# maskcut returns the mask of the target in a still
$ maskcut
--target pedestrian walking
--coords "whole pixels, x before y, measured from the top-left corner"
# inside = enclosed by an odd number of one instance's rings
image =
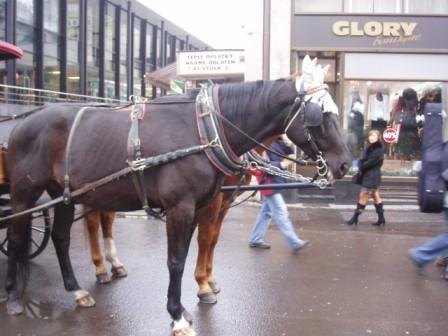
[[[376,222],[371,225],[384,226],[386,222],[384,216],[383,202],[380,196],[379,189],[381,182],[381,169],[384,158],[384,150],[381,138],[381,133],[377,130],[370,130],[368,134],[368,145],[364,152],[363,156],[358,163],[358,169],[359,169],[354,182],[361,185],[361,189],[358,202],[353,215],[346,223],[349,225],[357,225],[359,217],[366,206],[370,195],[373,199],[378,218]]]
[[[444,211],[445,221],[445,231],[438,235],[436,237],[422,245],[411,249],[408,252],[411,259],[418,270],[422,270],[424,266],[434,260],[435,260],[441,256],[445,256],[448,252],[448,193],[445,193],[445,207]],[[441,266],[445,266],[445,279],[448,280],[448,268],[445,263],[441,263]]]
[[[261,190],[262,198],[262,207],[250,234],[249,246],[253,248],[269,249],[271,246],[263,240],[266,233],[272,218],[273,218],[279,229],[286,239],[293,252],[296,252],[309,245],[309,241],[300,239],[295,232],[290,219],[287,207],[282,195],[279,190]],[[288,155],[293,154],[292,144],[285,136],[277,139],[270,147],[274,152],[284,155]],[[249,171],[256,176],[260,184],[284,183],[286,181],[283,178],[253,170]],[[285,169],[292,163],[276,154],[267,151],[267,156],[271,164],[281,169]]]
[[[447,142],[443,146],[443,141],[448,138],[444,131],[446,131],[446,122],[441,118],[444,114],[442,110],[441,95],[440,89],[436,88],[428,93],[426,99],[424,106],[425,117],[438,118],[433,124],[430,124],[427,119],[424,130],[424,146],[426,140],[431,141],[431,146],[427,145],[424,149],[423,158],[425,161],[426,154],[433,150],[436,152],[431,158],[434,164],[434,159],[437,158],[440,160],[440,169],[426,171],[426,174],[434,180],[442,179],[442,187],[445,180],[445,190],[448,190],[448,147]],[[444,231],[431,240],[420,246],[413,248],[408,251],[410,257],[416,267],[421,271],[425,265],[438,258],[441,258],[437,264],[445,267],[445,279],[448,279],[448,265],[447,261],[448,251],[448,192],[445,192],[443,207],[446,227]],[[419,190],[419,196],[422,196],[421,192],[426,190]],[[442,125],[441,127],[439,119],[442,119]],[[433,130],[430,125],[434,125],[435,129]],[[424,174],[419,175],[420,180]],[[431,186],[427,187],[432,189]]]

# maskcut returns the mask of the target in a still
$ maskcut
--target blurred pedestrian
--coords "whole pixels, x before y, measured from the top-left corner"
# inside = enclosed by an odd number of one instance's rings
[[[445,231],[426,243],[420,246],[413,248],[409,250],[409,255],[415,266],[420,270],[427,264],[432,261],[437,259],[438,257],[446,255],[448,252],[448,193],[445,193],[445,207],[444,211],[445,219],[445,224],[446,226]],[[448,269],[445,267],[445,279],[448,279]]]
[[[362,212],[365,208],[368,201],[369,195],[373,198],[378,218],[376,222],[371,225],[384,226],[386,222],[384,216],[383,202],[380,196],[379,189],[381,182],[381,169],[384,158],[384,150],[381,138],[381,133],[377,130],[370,130],[368,134],[368,146],[365,150],[363,156],[358,163],[358,173],[359,181],[356,182],[361,185],[361,189],[357,205],[353,215],[346,223],[349,225],[357,225],[359,217]]]
[[[310,244],[309,241],[300,239],[295,232],[290,219],[287,207],[282,195],[279,190],[261,190],[262,198],[262,206],[260,212],[252,229],[249,241],[249,246],[254,248],[269,249],[270,245],[263,240],[272,218],[274,219],[279,229],[286,239],[292,251],[296,252]],[[289,155],[293,154],[293,144],[284,136],[277,139],[269,148],[274,151],[283,155]],[[260,184],[285,183],[284,179],[278,176],[263,173],[253,169],[249,172],[256,176]],[[267,156],[271,164],[282,169],[286,169],[292,162],[268,151]]]
[[[445,267],[445,279],[448,279],[448,265],[447,261],[448,251],[448,192],[445,192],[444,205],[445,226],[445,231],[435,237],[431,240],[420,246],[413,248],[408,251],[410,257],[416,267],[420,270],[427,264],[436,259],[441,258],[437,264]],[[442,107],[440,90],[436,89],[428,95],[431,98],[426,101],[428,108],[434,116],[442,112]],[[445,190],[448,190],[448,144],[445,142],[441,156],[441,176],[445,182]],[[447,134],[443,134],[443,131],[446,130],[446,120],[442,128],[442,132],[440,142],[447,139]],[[429,132],[426,129],[425,133],[434,137],[435,132]]]

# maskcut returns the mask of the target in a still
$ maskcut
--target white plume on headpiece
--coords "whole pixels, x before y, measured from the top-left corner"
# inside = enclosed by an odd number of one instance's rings
[[[311,59],[307,54],[302,61],[302,75],[300,78],[300,85],[303,81],[304,88],[305,90],[322,85],[324,83],[324,79],[329,69],[330,65],[323,67],[319,64],[317,64],[317,58]],[[297,88],[299,91],[300,89],[298,86]],[[299,77],[298,80],[299,83]]]
[[[296,88],[298,92],[305,90],[306,91],[317,88],[321,87],[324,83],[324,78],[328,71],[330,66],[329,64],[323,67],[319,64],[317,64],[317,58],[311,59],[307,54],[302,61],[302,76],[296,79]],[[338,109],[331,96],[328,92],[326,94],[317,96],[315,93],[311,94],[312,97],[311,100],[318,100],[321,104],[325,112],[330,112],[338,114]]]

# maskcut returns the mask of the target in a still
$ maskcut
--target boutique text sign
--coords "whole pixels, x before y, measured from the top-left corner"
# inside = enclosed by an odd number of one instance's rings
[[[237,75],[244,75],[245,63],[244,51],[240,50],[221,51],[186,52],[179,52],[177,59],[177,75],[182,76],[196,76]]]
[[[293,47],[299,49],[340,51],[338,50],[361,51],[415,51],[448,52],[448,39],[444,38],[442,32],[448,30],[448,20],[443,17],[429,17],[407,16],[394,17],[388,16],[346,15],[295,15],[293,25]]]

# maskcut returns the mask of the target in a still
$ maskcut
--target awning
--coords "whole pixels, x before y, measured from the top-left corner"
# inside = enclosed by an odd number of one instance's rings
[[[177,75],[177,69],[176,62],[174,62],[156,70],[145,75],[145,80],[146,84],[153,85],[167,90],[170,89],[170,79],[180,79]]]
[[[0,61],[16,58],[22,58],[23,56],[23,51],[18,47],[14,45],[7,42],[1,41],[0,42]]]

